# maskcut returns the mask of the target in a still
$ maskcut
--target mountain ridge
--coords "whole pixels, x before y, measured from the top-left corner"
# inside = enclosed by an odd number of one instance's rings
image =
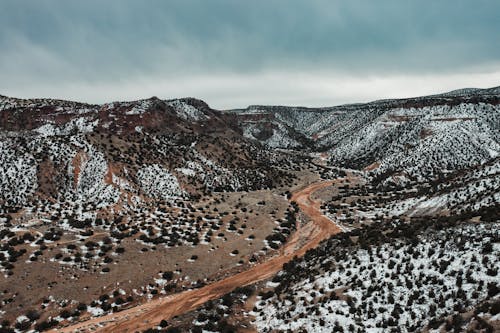
[[[375,100],[364,102],[357,102],[326,106],[316,107],[312,107],[296,105],[286,105],[278,104],[274,105],[260,104],[251,104],[244,108],[214,109],[215,110],[225,112],[235,112],[253,108],[264,107],[268,108],[277,107],[304,109],[313,111],[320,110],[352,106],[356,106],[391,101],[399,101],[419,99],[433,97],[461,96],[462,95],[495,95],[500,94],[500,86],[493,86],[495,87],[483,88],[461,88],[441,93],[408,97],[375,99]],[[210,108],[209,104],[205,101],[192,96],[162,99],[155,96],[148,97],[135,100],[123,101],[118,100],[114,101],[99,103],[90,103],[82,101],[78,101],[59,98],[22,98],[0,94],[0,100],[6,100],[8,99],[20,101],[32,101],[36,102],[47,101],[59,102],[77,104],[95,106],[100,106],[113,103],[132,102],[157,99],[167,102],[178,100],[184,101],[193,100],[201,102]]]
[[[343,257],[345,265],[364,256],[366,247],[397,253],[390,240],[406,245],[408,235],[421,235],[419,248],[426,257],[429,249],[443,245],[447,234],[456,238],[467,230],[467,242],[482,248],[457,248],[457,263],[463,253],[474,253],[483,264],[480,279],[468,283],[480,289],[495,272],[490,265],[499,249],[488,249],[488,237],[496,237],[493,223],[498,220],[500,168],[500,88],[479,91],[467,89],[442,95],[354,104],[319,109],[276,106],[252,106],[243,110],[221,111],[196,98],[162,100],[156,97],[134,101],[91,104],[60,100],[0,98],[0,268],[2,283],[2,310],[10,323],[2,322],[1,326],[41,331],[89,319],[88,325],[110,318],[127,308],[133,312],[162,303],[161,297],[219,282],[226,288],[223,278],[247,271],[259,263],[273,266],[269,258],[281,257],[269,273],[284,269],[269,281],[254,285],[261,298],[245,312],[255,318],[251,324],[264,331],[268,324],[289,329],[285,311],[293,312],[295,308],[279,306],[279,294],[290,288],[306,293],[316,287],[291,283],[294,275],[304,281],[308,277],[294,273],[299,264],[317,282],[338,271],[328,269]],[[211,295],[211,301],[177,318],[156,317],[152,322],[141,321],[141,326],[180,325],[182,332],[199,325],[210,331],[218,331],[211,323],[205,324],[208,313],[223,331],[222,313],[231,313],[231,299],[242,305],[253,289],[239,289],[218,299],[218,292]],[[288,259],[308,241],[328,238],[317,226],[321,225],[342,232],[306,252],[304,259]],[[353,324],[328,323],[337,326],[379,327],[386,325],[384,317],[358,324],[351,307],[359,301],[353,299],[349,308],[343,307],[342,315]],[[463,294],[475,305],[492,300],[490,287],[476,294]],[[404,314],[412,315],[413,285],[406,282]],[[422,274],[434,269],[451,284],[456,273],[438,267],[421,270]],[[296,325],[322,325],[320,314]],[[326,311],[330,303],[324,296],[313,305]],[[415,327],[425,327],[427,310],[420,313]],[[403,283],[392,267],[388,270],[394,283]],[[454,313],[455,305],[441,308],[443,316]],[[357,281],[348,293],[364,293]],[[379,289],[385,277],[371,274]],[[328,262],[326,269],[316,272],[316,262]],[[433,288],[428,279],[419,278],[414,281]],[[268,312],[278,312],[280,316],[269,323]],[[450,299],[451,289],[435,290]],[[337,282],[348,287],[348,273]],[[138,324],[123,317],[123,326]],[[432,252],[428,257],[435,261],[442,256]],[[328,292],[332,300],[338,301],[332,288]],[[248,327],[248,317],[236,325]],[[372,269],[367,260],[363,275]],[[391,324],[405,325],[394,317]],[[410,257],[399,257],[398,266]],[[153,313],[164,314],[159,307]],[[15,278],[26,283],[12,283]],[[369,289],[365,297],[374,296]]]
[[[466,88],[440,94],[402,99],[389,99],[330,107],[313,108],[278,106],[250,106],[245,109],[221,110],[212,109],[206,102],[192,97],[164,100],[154,97],[135,101],[92,104],[50,99],[20,99],[5,97],[0,98],[0,127],[7,131],[29,130],[44,134],[66,134],[70,131],[109,133],[120,135],[144,135],[138,132],[147,131],[184,135],[190,133],[209,135],[213,133],[241,139],[260,144],[270,149],[289,149],[312,153],[323,153],[329,156],[329,163],[355,169],[371,168],[374,174],[403,171],[411,178],[422,178],[421,167],[414,168],[416,161],[432,168],[431,173],[469,167],[496,157],[500,152],[499,139],[500,86],[489,88]],[[433,152],[422,151],[432,146]]]

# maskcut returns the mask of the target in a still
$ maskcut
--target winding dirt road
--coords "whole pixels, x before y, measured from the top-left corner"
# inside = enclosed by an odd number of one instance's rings
[[[338,179],[333,181],[316,182],[294,193],[291,200],[297,202],[301,210],[310,218],[311,222],[298,227],[279,255],[264,262],[256,265],[245,271],[205,286],[199,289],[189,290],[163,298],[159,298],[123,311],[99,317],[54,330],[54,332],[138,332],[157,325],[162,320],[194,310],[209,300],[216,299],[238,287],[252,284],[270,278],[282,269],[283,264],[291,260],[295,256],[301,257],[308,250],[315,247],[323,240],[343,230],[320,212],[320,203],[312,199],[311,195],[317,191],[342,180]]]

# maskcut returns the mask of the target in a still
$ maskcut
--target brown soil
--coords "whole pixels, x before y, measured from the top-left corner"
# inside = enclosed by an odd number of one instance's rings
[[[321,214],[319,207],[320,203],[311,198],[311,194],[342,180],[334,180],[314,183],[294,193],[291,200],[297,202],[301,210],[309,217],[312,222],[299,226],[279,255],[265,262],[252,267],[250,269],[213,283],[199,289],[190,290],[166,297],[156,299],[123,311],[95,318],[55,330],[61,332],[81,332],[88,331],[111,332],[135,332],[156,326],[162,319],[168,319],[195,309],[210,300],[219,298],[238,287],[252,284],[270,278],[282,269],[283,264],[291,260],[296,256],[303,256],[308,249],[315,248],[322,240],[342,231],[339,227],[330,220]]]
[[[365,171],[371,171],[376,169],[380,166],[380,162],[375,162],[371,164],[364,168]]]
[[[74,174],[74,185],[75,189],[77,187],[80,173],[81,164],[86,156],[85,157],[85,152],[81,151],[74,156],[74,157],[72,161],[73,170]]]
[[[414,116],[404,115],[395,115],[391,114],[387,116],[388,119],[395,122],[406,122],[411,120],[415,117]]]
[[[463,121],[469,121],[474,120],[477,118],[467,117],[449,117],[447,118],[433,118],[432,121],[437,121],[448,122],[460,120]]]

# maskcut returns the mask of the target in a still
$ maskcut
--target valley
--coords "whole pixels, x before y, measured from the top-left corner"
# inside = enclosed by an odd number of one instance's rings
[[[113,102],[99,105],[48,99],[19,99],[0,95],[0,294],[1,332],[40,331],[79,332],[332,332],[390,332],[471,330],[488,332],[498,330],[500,233],[498,228],[500,199],[500,88],[462,90],[431,96],[314,109],[272,106],[251,106],[246,109],[219,111],[194,98],[163,100],[155,98],[129,102]]]
[[[174,316],[182,314],[193,310],[210,300],[219,298],[239,287],[243,287],[269,278],[281,270],[283,265],[297,256],[302,256],[306,251],[315,247],[323,240],[340,232],[340,228],[332,221],[323,216],[315,205],[315,201],[310,198],[315,191],[327,186],[332,186],[332,181],[324,182],[314,183],[293,194],[291,200],[297,202],[300,209],[305,212],[310,220],[306,225],[299,226],[288,242],[284,246],[280,253],[265,261],[256,265],[251,268],[198,289],[188,291],[142,305],[119,313],[106,316],[78,325],[70,326],[60,331],[65,332],[84,331],[95,329],[112,332],[142,330],[149,328],[154,323],[158,324],[163,320],[167,320]]]

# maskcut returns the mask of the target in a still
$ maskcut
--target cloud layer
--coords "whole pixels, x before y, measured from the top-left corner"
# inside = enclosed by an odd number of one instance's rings
[[[86,1],[19,0],[0,2],[0,93],[22,97],[45,96],[100,102],[119,99],[133,99],[156,95],[163,98],[189,96],[204,98],[212,105],[219,108],[238,107],[250,104],[278,104],[327,105],[378,98],[406,96],[470,86],[500,85],[496,80],[500,71],[500,46],[498,42],[500,2],[494,0],[454,1],[435,0],[407,1],[264,0],[260,1],[203,0],[139,1],[126,0]]]

